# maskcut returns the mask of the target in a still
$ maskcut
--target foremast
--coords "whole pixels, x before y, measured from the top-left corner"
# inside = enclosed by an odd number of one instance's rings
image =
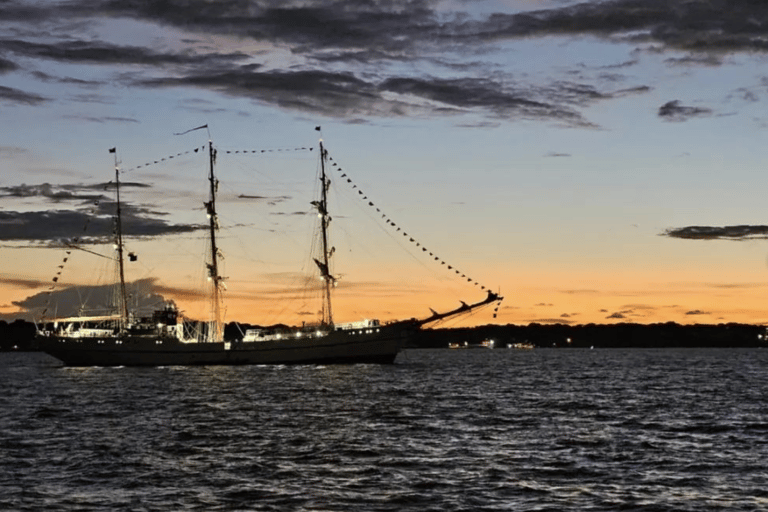
[[[121,212],[120,189],[119,168],[116,148],[110,148],[110,153],[114,154],[115,183],[116,197],[115,239],[115,247],[116,245],[119,280],[119,287],[116,304],[119,316],[119,331],[125,330],[129,323],[129,316],[124,266],[124,250],[122,236],[122,223]]]
[[[216,241],[216,234],[219,228],[215,202],[219,181],[215,178],[214,170],[217,153],[211,140],[209,140],[209,201],[204,203],[209,221],[210,261],[206,263],[208,280],[211,284],[210,306],[211,306],[209,327],[207,331],[207,342],[223,341],[223,329],[221,321],[221,288],[224,282],[219,272],[219,263],[220,253]]]
[[[316,207],[320,221],[321,254],[319,258],[313,258],[320,271],[320,277],[323,282],[323,288],[322,315],[321,324],[324,326],[333,327],[333,321],[331,295],[332,290],[336,285],[336,279],[331,273],[330,268],[331,258],[336,248],[329,247],[328,236],[328,228],[330,224],[331,218],[328,213],[327,202],[327,194],[331,183],[326,174],[325,168],[325,164],[327,157],[327,152],[324,148],[322,138],[319,143],[320,157],[320,197],[318,201],[313,201],[312,205]]]

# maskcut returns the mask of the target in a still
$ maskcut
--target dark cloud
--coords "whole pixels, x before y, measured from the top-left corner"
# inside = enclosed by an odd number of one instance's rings
[[[181,28],[213,33],[234,35],[264,41],[289,43],[295,52],[306,53],[328,48],[345,49],[376,48],[379,52],[398,53],[409,50],[416,40],[436,37],[441,26],[429,0],[399,0],[351,2],[336,0],[291,3],[275,0],[243,2],[236,0],[221,0],[214,2],[202,0],[167,0],[160,2],[148,2],[140,0],[113,0],[104,4],[105,11],[117,15],[152,20]]]
[[[51,9],[47,6],[31,5],[12,0],[2,0],[2,9],[0,9],[0,21],[6,21],[32,23],[36,23],[47,20],[56,15],[56,11]]]
[[[82,41],[64,41],[53,44],[35,43],[22,40],[6,40],[0,40],[0,50],[27,57],[41,58],[70,63],[107,64],[115,64],[122,65],[135,64],[148,66],[187,65],[191,64],[206,65],[226,64],[237,60],[246,59],[247,55],[241,53],[219,54],[195,54],[161,53],[148,48],[136,46],[121,46],[104,42]]]
[[[721,65],[724,61],[720,55],[710,54],[690,54],[680,58],[668,58],[665,62],[676,65],[681,65],[688,66],[693,65],[708,66],[712,67]]]
[[[379,110],[376,105],[380,98],[374,86],[348,73],[339,73],[319,71],[294,71],[288,72],[276,70],[260,72],[254,66],[245,66],[240,68],[223,72],[191,74],[181,78],[159,78],[139,81],[139,85],[151,87],[176,86],[193,86],[216,90],[232,96],[244,96],[290,108],[320,113],[333,116],[341,116],[357,113],[370,113]]]
[[[0,211],[0,240],[37,242],[68,241],[79,239],[86,241],[102,241],[111,237],[114,223],[111,216],[95,215],[91,212],[67,210],[50,210],[30,212]],[[204,229],[204,226],[183,224],[171,224],[161,219],[151,217],[147,211],[135,209],[123,204],[123,232],[124,236],[147,237],[154,237],[162,235],[190,232]]]
[[[193,86],[216,90],[232,96],[244,96],[294,109],[315,112],[333,117],[359,115],[405,116],[422,113],[449,114],[480,112],[498,118],[542,119],[560,122],[567,125],[590,125],[585,119],[567,104],[584,104],[592,100],[608,98],[611,94],[599,92],[589,86],[564,82],[558,82],[545,89],[518,90],[492,80],[471,78],[453,79],[394,77],[378,82],[366,80],[349,73],[310,70],[302,71],[260,70],[251,66],[244,66],[237,69],[214,73],[195,73],[182,77],[157,78],[140,80],[137,84],[150,87]],[[554,102],[536,99],[537,95],[552,98]]]
[[[18,65],[14,62],[0,57],[0,74],[6,73],[18,69]]]
[[[711,227],[705,226],[691,226],[680,228],[672,228],[665,231],[660,235],[674,238],[705,240],[712,240],[719,239],[734,240],[763,239],[768,238],[768,226],[762,225],[739,225],[737,226]]]
[[[0,197],[9,197],[22,198],[41,197],[46,198],[54,202],[67,201],[93,201],[103,198],[102,194],[85,193],[82,191],[77,191],[60,186],[45,183],[40,185],[21,185],[4,187],[0,187]]]
[[[19,301],[14,301],[13,305],[22,311],[18,314],[13,314],[14,318],[23,318],[29,320],[40,320],[43,311],[49,320],[55,316],[60,318],[77,315],[85,297],[89,297],[85,308],[97,314],[104,314],[114,309],[111,305],[114,295],[114,285],[93,285],[87,286],[68,287],[49,291],[42,291]],[[143,279],[137,281],[126,283],[126,289],[132,304],[137,305],[139,310],[150,311],[156,307],[160,307],[167,301],[156,288],[160,288],[154,279]],[[52,283],[40,283],[40,287],[48,286]]]
[[[553,84],[543,95],[553,99],[558,103],[550,103],[533,99],[534,93],[506,88],[504,84],[489,80],[472,78],[454,79],[388,78],[378,86],[381,91],[397,93],[440,103],[446,106],[461,109],[478,109],[488,111],[496,117],[517,117],[531,119],[551,118],[570,124],[586,124],[579,113],[562,104],[573,103],[580,104],[605,96],[588,86],[563,82]]]
[[[114,185],[111,181],[107,183],[87,184],[59,184],[53,185],[48,183],[44,183],[39,185],[30,185],[24,184],[4,187],[0,187],[0,197],[7,197],[24,198],[39,197],[46,198],[54,202],[66,201],[85,202],[90,202],[102,200],[111,201],[102,192],[114,189]],[[150,185],[132,182],[121,182],[121,188],[149,188]]]
[[[38,105],[49,101],[49,99],[36,94],[27,92],[17,89],[0,85],[0,103],[15,103],[29,105]]]
[[[476,51],[478,47],[503,40],[557,35],[590,35],[603,38],[656,43],[665,48],[693,52],[768,51],[768,4],[753,0],[624,0],[588,2],[512,14],[497,13],[478,19],[463,14],[438,11],[435,2],[427,0],[401,0],[350,2],[338,0],[291,3],[269,0],[242,2],[238,0],[221,0],[214,2],[199,0],[169,0],[150,2],[139,0],[114,0],[103,4],[100,11],[115,16],[126,16],[163,23],[181,28],[289,44],[295,52],[314,53],[323,50],[321,57],[344,59],[398,58],[429,46],[439,47],[447,51]],[[71,12],[87,13],[94,10],[91,2],[68,5]]]
[[[768,51],[768,3],[752,0],[617,0],[600,2],[585,2],[565,7],[514,14],[493,14],[486,20],[465,22],[457,34],[468,39],[480,38],[491,40],[551,35],[590,35],[598,37],[660,44],[663,48],[701,53],[707,52],[720,53],[735,51]]]
[[[608,93],[587,84],[561,81],[542,86],[521,87],[501,79],[489,80],[483,70],[491,64],[459,62],[446,56],[488,52],[488,42],[503,37],[526,37],[533,34],[531,20],[545,33],[546,20],[582,16],[581,10],[558,9],[511,16],[497,14],[479,21],[471,21],[462,13],[445,13],[429,0],[401,0],[350,2],[335,1],[287,3],[274,0],[242,1],[165,0],[161,2],[123,0],[97,3],[78,1],[37,8],[23,8],[14,1],[5,16],[8,20],[59,23],[74,20],[83,24],[104,17],[119,17],[170,25],[189,32],[211,33],[285,45],[292,53],[307,56],[307,69],[290,70],[280,69],[260,70],[258,63],[238,67],[237,62],[252,57],[239,53],[166,52],[150,46],[124,46],[96,40],[76,39],[68,34],[57,41],[33,42],[22,37],[0,39],[0,52],[67,63],[137,65],[152,68],[153,77],[134,75],[134,82],[149,87],[188,86],[211,89],[233,96],[246,97],[287,108],[364,122],[364,116],[396,116],[477,113],[497,119],[529,119],[549,121],[568,126],[594,126],[573,108],[649,89],[643,86]],[[448,78],[385,75],[381,64],[390,60],[430,63],[471,76]],[[377,65],[377,72],[367,74],[311,69],[311,65],[332,66],[336,63]],[[58,78],[36,71],[38,79],[87,86],[93,83],[69,78]],[[36,98],[15,93],[15,101],[32,101]],[[616,65],[621,68],[634,64],[630,62]]]
[[[679,100],[674,100],[666,103],[659,108],[658,112],[658,116],[668,121],[685,121],[693,117],[703,116],[712,114],[711,110],[706,108],[685,106],[681,105]]]
[[[619,312],[616,312],[606,317],[606,319],[625,319],[626,317],[623,313]]]
[[[59,209],[40,211],[0,211],[0,240],[37,242],[70,241],[76,238],[92,241],[110,237],[113,230],[113,217],[116,211],[116,204],[110,197],[103,195],[104,191],[115,188],[111,182],[89,185],[53,185],[45,183],[40,185],[24,185],[0,187],[0,197],[15,198],[44,198],[53,203],[69,202],[76,205],[75,210]],[[198,231],[202,226],[185,224],[170,224],[161,218],[168,214],[128,202],[121,202],[123,232],[126,236],[153,237],[162,235]],[[126,182],[120,187],[147,188],[146,184]]]
[[[368,116],[398,117],[415,115],[478,114],[494,119],[534,119],[570,126],[594,127],[576,108],[626,95],[648,92],[650,87],[643,85],[608,92],[585,83],[561,81],[527,87],[490,71],[495,65],[481,57],[498,50],[497,42],[532,37],[587,35],[618,41],[654,44],[657,48],[687,52],[686,56],[667,59],[672,65],[718,65],[724,53],[736,51],[768,51],[768,4],[751,0],[621,0],[581,3],[512,14],[499,13],[478,17],[462,12],[447,12],[433,0],[391,0],[352,2],[337,0],[287,2],[276,0],[164,0],[160,1],[132,0],[74,1],[28,5],[5,0],[0,21],[26,24],[0,41],[0,53],[72,64],[136,65],[131,83],[151,87],[198,87],[305,112],[364,122]],[[186,42],[201,48],[204,40],[196,41],[197,34],[211,34],[269,43],[304,58],[302,65],[288,69],[263,68],[258,64],[242,65],[255,54],[167,51],[151,46],[130,46],[76,37],[67,27],[77,23],[81,32],[100,18],[126,18],[174,27],[189,34]],[[684,106],[673,100],[659,108],[660,118],[678,121],[711,114],[710,109]],[[394,75],[386,71],[394,61],[423,69],[422,63],[448,71],[439,77]],[[35,106],[47,99],[11,88],[0,88],[0,100]],[[40,80],[87,86],[94,83],[35,72]],[[39,42],[31,27],[56,27],[47,41]],[[597,80],[611,83],[623,80],[623,76],[604,72]],[[632,67],[638,62],[633,60],[599,68],[603,70]],[[0,73],[16,69],[17,63],[0,59]],[[467,56],[476,57],[474,62],[465,62]]]
[[[711,314],[707,312],[703,312],[697,309],[698,310],[694,310],[686,312],[685,315],[707,315]]]

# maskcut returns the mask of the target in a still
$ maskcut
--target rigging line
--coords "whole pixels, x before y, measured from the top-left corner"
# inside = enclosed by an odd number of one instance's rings
[[[393,236],[391,232],[383,227],[379,222],[376,222],[377,218],[370,214],[370,210],[363,208],[359,201],[353,201],[358,210],[364,214],[370,219],[374,221],[376,228],[386,235],[401,247],[407,255],[427,270],[426,265],[413,254],[405,249],[398,238]],[[344,190],[340,187],[336,186],[336,182],[334,179],[332,186],[335,192],[333,200],[335,201],[336,208],[339,212],[343,210],[340,201],[342,195],[341,191]],[[341,231],[347,235],[348,240],[356,240],[351,234],[342,222],[336,229]],[[349,195],[344,194],[344,198],[348,200],[357,199],[359,198],[353,194]],[[370,253],[369,249],[358,242],[358,246],[362,248],[366,252]]]
[[[434,257],[434,261],[440,261],[441,265],[446,265],[449,270],[454,270],[455,273],[468,282],[480,287],[482,290],[486,290],[486,287],[475,280],[469,277],[458,270],[453,265],[449,265],[443,260],[436,256],[413,237],[409,235],[399,227],[369,199],[367,195],[359,188],[352,181],[339,165],[329,155],[328,160],[332,162],[331,166],[337,168],[341,178],[346,178],[346,182],[351,185],[353,189],[357,189],[358,196],[362,196],[362,200],[367,202],[368,206],[375,209],[377,213],[385,220],[387,225],[397,228],[397,232],[401,232],[408,241],[416,246],[421,248],[423,253],[428,253],[430,257]]]
[[[145,163],[128,169],[121,169],[120,173],[126,173],[134,171],[140,169],[152,166],[161,164],[165,162],[188,154],[195,153],[205,154],[206,145],[195,147],[194,149],[178,153],[154,160]]]
[[[50,307],[51,296],[63,272],[71,254],[71,246],[69,250],[65,250],[65,257],[63,258],[62,263],[58,266],[59,270],[52,279],[52,284],[47,291],[46,302],[45,306],[41,314],[41,322],[44,322],[47,313]],[[82,238],[86,232],[92,217],[96,215],[96,210],[99,206],[100,200],[96,199],[92,205],[86,216],[81,235],[74,237],[74,241],[76,242]],[[95,253],[93,254],[104,257],[104,255]],[[70,246],[66,241],[64,246]]]
[[[65,243],[66,247],[73,249],[79,250],[102,258],[108,259],[112,261],[116,261],[116,258],[115,258],[102,254],[96,252],[88,249],[83,248],[83,247],[68,243]]]
[[[378,222],[376,217],[370,214],[369,210],[363,208],[359,201],[354,203],[359,210],[374,222],[374,226],[402,249],[405,254],[421,267],[436,278],[441,280],[446,278],[441,278],[438,274],[431,266],[427,266],[425,262],[419,258],[411,251],[409,251],[403,243],[400,237],[396,237],[392,231],[387,229]],[[348,235],[348,239],[355,240],[355,237],[350,235],[349,231],[342,225],[338,228]],[[372,252],[358,241],[356,245],[369,254]],[[336,191],[341,190],[334,185]],[[337,193],[337,202],[339,195]],[[356,199],[354,196],[352,199]]]
[[[307,151],[311,151],[315,148],[309,147],[298,147],[294,148],[279,148],[263,149],[241,150],[222,150],[223,153],[228,154],[254,154],[273,153],[292,152]]]

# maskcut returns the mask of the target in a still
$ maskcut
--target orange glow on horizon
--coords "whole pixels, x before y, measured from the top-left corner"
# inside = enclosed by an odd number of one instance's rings
[[[584,264],[570,268],[543,265],[526,267],[467,261],[461,264],[469,271],[480,269],[471,276],[505,297],[496,318],[492,317],[496,304],[489,305],[472,314],[441,323],[438,327],[447,327],[495,324],[563,323],[572,325],[592,323],[661,323],[665,322],[718,324],[731,322],[757,324],[768,324],[768,309],[764,301],[768,290],[768,279],[756,280],[754,268],[724,266],[720,268],[690,265],[685,268],[628,268],[621,270],[588,268]],[[334,294],[334,318],[338,323],[372,317],[386,321],[429,317],[432,311],[445,312],[458,307],[461,301],[472,303],[485,299],[486,291],[459,278],[441,275],[439,265],[435,272],[424,265],[405,265],[400,272],[378,272],[375,263],[348,268]],[[320,303],[312,289],[318,286],[297,273],[280,272],[280,267],[272,274],[258,274],[248,261],[244,272],[231,262],[227,275],[246,276],[246,280],[230,279],[224,297],[224,320],[264,325],[314,323],[319,319]],[[9,259],[0,280],[0,312],[7,319],[25,316],[25,311],[16,304],[43,293],[52,285],[46,270],[53,275],[62,251],[52,250],[5,251],[5,255],[19,256]],[[206,302],[202,280],[184,280],[189,273],[181,267],[161,279],[151,279],[153,292],[175,301],[188,318],[208,319],[210,308]],[[70,282],[70,276],[88,274],[87,264],[75,261],[55,287],[57,291],[82,283]],[[298,285],[310,283],[304,291]]]

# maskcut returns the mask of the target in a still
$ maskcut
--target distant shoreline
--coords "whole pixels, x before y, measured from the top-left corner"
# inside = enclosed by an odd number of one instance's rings
[[[509,345],[522,344],[538,348],[634,348],[725,347],[754,347],[767,346],[765,326],[733,323],[715,324],[696,324],[686,325],[668,322],[652,324],[637,324],[631,323],[567,325],[563,324],[489,325],[470,328],[440,329],[423,331],[417,338],[416,346],[435,348],[447,347],[451,343],[477,345],[486,340],[493,340],[495,348],[505,348]]]

